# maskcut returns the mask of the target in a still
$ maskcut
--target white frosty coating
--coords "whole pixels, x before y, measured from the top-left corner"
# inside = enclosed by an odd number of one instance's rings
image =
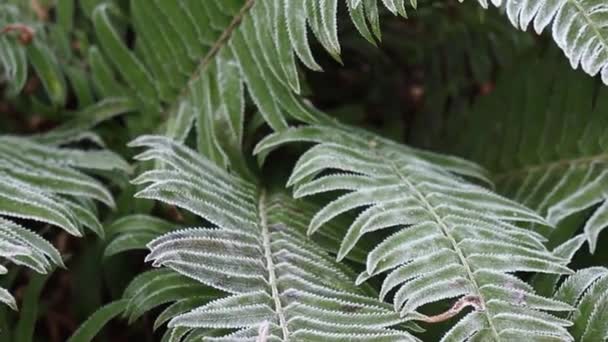
[[[604,341],[608,334],[608,269],[601,267],[593,267],[576,271],[578,272],[565,280],[555,294],[555,299],[566,303],[578,309],[570,313],[568,319],[574,323],[574,329],[572,329],[575,340],[583,342]]]
[[[491,0],[495,6],[505,8],[508,18],[515,27],[526,30],[533,21],[534,30],[539,34],[549,25],[553,22],[551,29],[554,40],[569,59],[572,68],[576,69],[580,64],[584,71],[590,75],[594,76],[600,73],[604,83],[608,85],[608,3],[603,0]],[[488,0],[477,0],[483,7],[487,8]]]
[[[43,222],[60,227],[72,235],[81,236],[85,227],[102,236],[103,231],[90,204],[94,199],[114,207],[114,201],[109,191],[97,180],[76,169],[107,170],[115,169],[124,170],[128,168],[125,162],[116,155],[107,151],[93,151],[87,152],[46,146],[29,139],[10,136],[0,136],[0,215]],[[55,266],[64,267],[60,254],[53,246],[35,233],[10,221],[0,218],[0,256],[16,264],[28,267],[40,273],[50,272]],[[0,301],[16,308],[14,300],[4,289],[0,297]]]
[[[472,311],[456,324],[445,337],[444,341],[464,341],[474,336],[477,340],[499,341],[503,339],[528,340],[533,336],[549,336],[555,340],[568,341],[573,340],[566,329],[568,322],[548,314],[543,311],[569,311],[570,307],[564,303],[536,295],[531,287],[509,273],[519,272],[571,273],[565,266],[567,259],[554,255],[543,246],[543,238],[536,232],[517,227],[518,221],[548,225],[542,217],[519,204],[464,180],[463,175],[486,179],[477,166],[458,159],[425,153],[399,145],[377,136],[348,127],[341,128],[316,126],[288,129],[271,135],[257,145],[256,152],[260,153],[290,141],[318,142],[299,159],[290,178],[298,196],[341,190],[346,192],[316,213],[310,223],[309,233],[321,232],[324,226],[338,215],[356,209],[362,209],[344,237],[337,258],[345,258],[367,233],[388,228],[404,227],[380,243],[368,254],[366,271],[358,277],[358,284],[376,275],[388,272],[382,287],[381,298],[396,289],[393,306],[402,316],[429,321],[449,318],[452,314],[443,314],[432,317],[421,316],[416,310],[425,304],[453,298],[470,298],[475,304]]]
[[[287,204],[294,200],[286,196],[267,193],[263,190],[256,190],[256,186],[223,172],[202,156],[167,138],[146,136],[136,140],[131,145],[150,148],[142,154],[161,163],[172,176],[171,181],[158,177],[143,175],[136,180],[146,187],[135,196],[159,200],[191,211],[217,225],[219,229],[207,228],[184,229],[166,234],[149,243],[150,252],[146,259],[156,266],[164,266],[199,282],[227,292],[227,296],[173,317],[168,324],[171,329],[230,328],[239,330],[224,337],[216,337],[217,341],[242,339],[274,341],[311,340],[334,341],[354,340],[361,341],[417,341],[407,332],[389,328],[406,321],[387,304],[363,294],[355,284],[350,270],[337,263],[305,235],[306,225],[314,211],[306,210],[307,221],[295,219],[301,214],[291,208],[305,209]]]
[[[234,170],[242,169],[241,150],[243,135],[244,111],[247,92],[264,120],[275,130],[287,128],[287,121],[291,119],[309,123],[330,122],[328,118],[314,109],[297,96],[301,91],[298,59],[311,70],[321,70],[311,50],[310,41],[315,39],[338,61],[341,50],[339,39],[338,20],[339,0],[298,1],[284,0],[249,0],[241,2],[223,1],[202,4],[188,1],[132,0],[133,27],[138,38],[137,49],[145,53],[134,53],[123,41],[111,18],[109,6],[103,4],[95,9],[92,18],[96,32],[101,37],[100,46],[115,63],[133,98],[143,112],[162,110],[161,102],[167,103],[167,135],[179,141],[184,141],[191,129],[197,130],[197,149],[216,164],[229,167]],[[373,43],[380,39],[379,6],[384,6],[391,12],[405,17],[407,6],[416,7],[416,0],[348,1],[348,10],[353,22],[364,37]],[[109,53],[118,47],[121,53]]]

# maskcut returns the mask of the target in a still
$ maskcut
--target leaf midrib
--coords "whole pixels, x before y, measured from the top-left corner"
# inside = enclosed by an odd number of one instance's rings
[[[266,262],[266,268],[268,272],[268,283],[271,288],[271,292],[275,307],[275,311],[278,317],[283,336],[282,340],[287,341],[289,336],[289,332],[287,326],[287,321],[284,313],[279,291],[276,282],[275,264],[272,255],[270,232],[268,226],[266,203],[266,191],[262,188],[258,200],[258,216],[259,224],[262,233],[264,254]]]
[[[568,0],[566,1],[572,4],[573,4],[582,15],[592,29],[603,45],[604,46],[604,50],[607,54],[608,52],[608,39],[604,36],[600,30],[600,29],[590,17],[586,11],[586,9],[581,6],[578,0]]]
[[[215,57],[228,42],[234,32],[239,26],[245,16],[253,6],[256,0],[247,0],[239,10],[230,23],[214,43],[211,48],[198,65],[193,71],[191,76],[179,93],[172,106],[175,106],[181,102],[181,98],[187,95],[191,85],[201,77],[204,71],[211,63]]]
[[[449,241],[453,249],[458,256],[460,262],[465,269],[468,279],[474,287],[474,295],[478,297],[482,304],[482,310],[478,310],[485,316],[495,341],[501,341],[500,337],[496,328],[493,323],[492,318],[485,307],[485,300],[481,293],[480,288],[476,281],[472,270],[457,242],[451,234],[448,226],[436,211],[434,207],[429,203],[424,195],[399,169],[394,160],[380,153],[376,153],[384,162],[391,166],[395,173],[401,180],[404,184],[408,186],[418,199],[418,200],[431,215],[440,228],[443,234]]]

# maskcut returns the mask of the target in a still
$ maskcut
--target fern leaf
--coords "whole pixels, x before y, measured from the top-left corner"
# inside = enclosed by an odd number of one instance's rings
[[[395,309],[402,316],[429,322],[441,321],[454,316],[467,307],[474,309],[461,320],[444,337],[444,341],[459,341],[474,337],[480,340],[527,339],[531,336],[548,336],[557,340],[570,340],[564,321],[544,312],[569,310],[569,305],[533,294],[532,287],[510,274],[516,272],[571,273],[564,265],[565,261],[546,250],[539,234],[517,227],[518,222],[545,222],[542,218],[528,209],[464,180],[459,176],[473,176],[485,180],[484,174],[476,165],[460,159],[419,151],[350,127],[305,126],[275,133],[263,140],[255,150],[259,153],[293,140],[318,143],[300,157],[288,183],[296,186],[295,197],[338,190],[347,192],[328,204],[312,218],[308,233],[314,233],[335,217],[348,211],[362,209],[343,239],[337,259],[342,258],[368,233],[394,227],[402,228],[376,246],[368,255],[365,271],[357,278],[358,284],[375,275],[388,272],[382,286],[381,298],[396,289],[393,300]],[[415,311],[423,305],[451,298],[460,298],[448,312],[434,316],[423,315]],[[341,173],[326,172],[338,169]]]
[[[109,257],[127,251],[141,249],[147,249],[146,245],[151,241],[159,236],[172,230],[174,225],[164,220],[150,216],[137,214],[123,217],[115,221],[105,229],[110,241],[104,249],[104,257]]]
[[[130,324],[149,311],[162,305],[170,303],[159,315],[154,323],[154,330],[172,318],[219,297],[220,292],[198,282],[167,269],[159,269],[144,272],[133,279],[124,291],[122,298],[100,308],[87,319],[71,337],[69,341],[91,341],[111,319],[121,316],[128,319]],[[170,328],[164,336],[168,337],[175,333]]]
[[[494,5],[503,7],[506,11],[507,15],[513,26],[526,30],[532,22],[536,32],[539,34],[551,23],[551,33],[554,40],[568,58],[572,67],[576,69],[580,65],[587,74],[594,76],[600,73],[604,83],[608,85],[608,20],[606,16],[608,9],[608,4],[600,0],[558,0],[554,1],[536,0],[521,1],[517,0],[491,0]],[[485,8],[488,4],[488,0],[478,0]]]
[[[10,136],[0,136],[0,214],[4,216],[37,221],[57,226],[76,236],[81,236],[86,228],[103,237],[104,232],[96,216],[95,207],[91,205],[93,200],[98,200],[113,208],[114,202],[111,194],[101,182],[76,169],[107,171],[115,169],[125,171],[129,168],[125,161],[113,153],[103,150],[87,152],[64,148],[49,147],[35,143],[32,139]],[[47,273],[57,266],[65,267],[61,257],[55,248],[35,233],[13,222],[0,218],[0,255],[11,262],[28,267],[39,273]],[[15,303],[4,289],[1,300],[15,308]]]
[[[458,125],[461,133],[457,135],[453,146],[458,146],[455,151],[471,150],[464,155],[491,169],[499,192],[541,213],[551,224],[556,225],[575,214],[590,210],[592,215],[584,224],[584,230],[591,252],[595,251],[599,234],[608,226],[608,194],[606,190],[608,182],[608,142],[606,114],[608,110],[607,91],[603,86],[597,87],[594,81],[569,69],[566,65],[552,63],[549,57],[536,60],[526,61],[499,81],[494,94],[480,100],[466,116],[467,127],[463,129],[463,121]],[[491,118],[487,117],[488,112],[496,113]],[[516,83],[519,90],[513,90]],[[494,127],[487,130],[482,127]]]
[[[92,16],[100,44],[127,83],[132,97],[144,111],[154,113],[165,109],[171,118],[167,125],[167,135],[184,142],[192,127],[196,127],[198,149],[211,160],[251,178],[242,156],[244,110],[246,90],[264,120],[275,130],[287,129],[287,121],[292,119],[310,123],[329,122],[328,118],[305,103],[296,96],[301,91],[296,57],[312,70],[321,70],[309,47],[308,27],[325,49],[338,60],[340,52],[337,25],[338,0],[313,1],[261,0],[206,2],[131,0],[131,4],[136,42],[135,51],[129,50],[112,24],[112,13],[117,9],[107,4],[99,5]],[[357,28],[371,41],[367,22],[372,24],[374,34],[379,37],[377,0],[370,0],[360,4],[351,2],[349,10]],[[385,6],[395,13],[405,14],[404,0],[382,2]]]
[[[11,95],[15,95],[19,93],[25,84],[27,77],[27,57],[25,49],[18,41],[9,38],[4,35],[0,38],[1,63],[4,78],[10,86],[8,93]],[[19,14],[19,10],[15,6],[3,4],[0,12],[2,15],[0,18],[0,23],[3,29],[8,23],[15,22]]]
[[[94,337],[104,325],[114,317],[118,315],[125,310],[128,301],[123,299],[107,304],[100,308],[79,327],[67,341],[68,342],[87,342],[92,341]]]
[[[601,267],[594,267],[580,270],[577,273],[566,279],[555,294],[555,299],[569,304],[577,309],[567,317],[574,323],[570,329],[576,341],[584,342],[599,341],[605,341],[608,337],[608,269]]]
[[[144,160],[155,159],[168,166],[168,170],[144,172],[135,182],[148,185],[136,195],[142,198],[154,199],[189,210],[219,227],[178,230],[160,237],[149,244],[151,252],[146,258],[156,266],[164,266],[209,286],[225,291],[229,295],[172,318],[168,326],[174,327],[177,341],[192,329],[238,329],[210,341],[223,341],[254,338],[263,334],[262,340],[312,340],[339,341],[347,339],[361,341],[407,341],[416,339],[407,332],[389,328],[405,321],[381,302],[369,297],[352,283],[349,270],[331,260],[321,247],[307,240],[302,231],[304,227],[284,217],[289,214],[279,201],[285,201],[285,196],[276,197],[254,184],[232,176],[194,152],[166,138],[147,136],[136,139],[131,145],[149,148],[137,158]],[[161,176],[158,172],[170,172],[171,178]]]
[[[47,44],[49,40],[44,26],[29,19],[27,14],[23,12],[21,7],[8,3],[1,3],[0,8],[0,81],[8,83],[7,95],[11,97],[19,94],[25,85],[28,73],[28,64],[32,65],[53,105],[64,105],[67,95],[67,87],[64,73],[54,53]]]
[[[179,274],[166,269],[160,269],[143,273],[135,278],[124,291],[123,299],[128,299],[128,304],[125,310],[124,316],[127,317],[130,323],[136,320],[142,315],[148,311],[163,304],[173,302],[180,302],[183,300],[190,300],[194,298],[210,300],[218,297],[220,293],[218,291],[203,285],[195,280],[183,276]],[[156,325],[163,324],[161,319]]]
[[[556,274],[535,274],[530,282],[538,293],[542,295],[549,296],[554,293],[561,276]],[[570,239],[553,249],[553,254],[566,260],[572,260],[575,254],[586,241],[584,235],[580,234]]]
[[[102,139],[90,131],[94,127],[103,122],[111,119],[121,114],[132,111],[136,109],[131,100],[125,97],[107,97],[100,101],[79,111],[72,120],[66,122],[50,131],[30,137],[38,144],[58,146],[83,140],[90,140],[100,146],[104,146]]]

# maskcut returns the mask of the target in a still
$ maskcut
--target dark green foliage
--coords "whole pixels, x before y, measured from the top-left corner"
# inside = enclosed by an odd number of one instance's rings
[[[4,0],[0,5],[0,301],[0,341],[163,341],[602,341],[608,339],[608,255],[603,247],[608,241],[608,92],[608,6],[602,0],[478,0],[462,4],[449,0],[131,0]],[[549,32],[541,36],[514,30],[512,26]]]

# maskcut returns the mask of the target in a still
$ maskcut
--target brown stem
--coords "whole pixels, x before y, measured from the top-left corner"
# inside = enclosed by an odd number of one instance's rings
[[[426,316],[420,320],[429,323],[437,323],[445,321],[455,316],[461,312],[464,308],[471,306],[477,311],[484,310],[481,299],[477,296],[473,295],[462,296],[458,301],[457,300],[454,304],[450,309],[440,314],[432,316]]]

